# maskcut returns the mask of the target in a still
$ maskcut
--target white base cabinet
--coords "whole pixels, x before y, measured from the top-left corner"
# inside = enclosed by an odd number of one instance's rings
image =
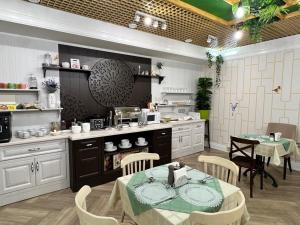
[[[68,168],[68,152],[66,149],[67,142],[64,140],[56,140],[58,141],[41,142],[19,146],[19,145],[0,148],[0,206],[25,199],[61,189],[69,187]],[[8,155],[10,157],[4,157]]]
[[[182,124],[174,125],[172,129],[172,159],[185,156],[199,152],[204,150],[204,125],[205,125],[203,121],[198,121],[200,122],[195,122],[186,124]]]

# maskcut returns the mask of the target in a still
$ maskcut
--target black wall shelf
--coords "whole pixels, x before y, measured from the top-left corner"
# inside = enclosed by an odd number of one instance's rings
[[[141,75],[135,74],[134,77],[134,81],[135,81],[139,78],[146,78],[150,79],[154,78],[152,79],[157,79],[159,80],[159,84],[161,84],[161,83],[164,79],[166,77],[158,75],[153,76],[149,75]]]
[[[44,66],[42,67],[43,71],[44,79],[46,75],[46,71],[49,70],[64,71],[75,72],[88,73],[89,76],[91,72],[91,70],[78,69],[68,68],[61,67],[55,66]]]

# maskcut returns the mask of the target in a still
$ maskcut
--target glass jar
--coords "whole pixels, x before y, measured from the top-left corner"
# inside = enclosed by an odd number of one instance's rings
[[[36,77],[31,74],[30,75],[28,85],[30,90],[31,89],[37,89],[38,88],[37,79]]]
[[[50,53],[46,53],[44,56],[44,65],[49,66],[52,64],[52,58]]]

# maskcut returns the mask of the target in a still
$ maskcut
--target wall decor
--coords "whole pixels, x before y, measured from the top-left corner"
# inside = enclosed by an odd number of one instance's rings
[[[92,95],[97,102],[102,105],[107,107],[111,107],[118,106],[124,103],[129,98],[132,93],[134,82],[134,77],[132,72],[126,63],[119,60],[103,59],[96,62],[92,68],[92,72],[89,78],[89,87]]]
[[[215,85],[217,87],[219,87],[221,83],[221,77],[220,79],[221,72],[221,68],[224,62],[224,59],[222,55],[221,54],[215,57],[216,70],[216,74]],[[210,69],[213,65],[214,56],[209,52],[206,52],[206,54],[208,61],[208,66]]]
[[[151,59],[97,50],[64,45],[59,45],[59,57],[60,63],[70,61],[70,59],[79,59],[82,66],[86,65],[90,68],[91,72],[87,73],[75,70],[59,70],[60,83],[61,107],[64,108],[61,115],[61,119],[66,121],[67,127],[69,127],[74,118],[83,122],[95,119],[107,118],[113,106],[135,106],[146,107],[147,103],[151,101],[151,79],[146,79],[151,76],[144,77],[139,75],[139,79],[135,79],[139,71],[151,71]]]
[[[230,103],[231,111],[233,117],[234,113],[235,112],[238,105],[237,101],[236,103]]]

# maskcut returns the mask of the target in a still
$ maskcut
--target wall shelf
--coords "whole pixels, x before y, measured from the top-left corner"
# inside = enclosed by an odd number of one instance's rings
[[[159,80],[159,84],[161,84],[161,83],[164,79],[166,77],[158,75],[154,76],[148,75],[141,75],[135,74],[134,77],[134,81],[135,81],[139,78],[146,78],[150,79],[154,78],[152,79],[157,79]]]
[[[170,94],[183,95],[192,95],[195,93],[189,92],[162,92],[160,93],[167,95],[165,94]]]
[[[38,92],[41,90],[39,89],[1,89],[0,87],[0,92]]]
[[[93,71],[89,70],[79,69],[67,68],[56,66],[44,66],[42,67],[43,71],[44,78],[46,75],[47,70],[63,71],[71,72],[75,72],[86,73],[90,75],[90,73]]]
[[[60,111],[64,109],[62,108],[56,108],[52,109],[48,108],[43,108],[45,109],[24,109],[8,110],[0,110],[0,112],[8,112],[17,113],[32,112],[43,112],[56,111]]]
[[[181,104],[177,105],[173,104],[174,105],[156,105],[159,107],[191,107],[196,105],[194,104],[185,104],[179,105]]]

